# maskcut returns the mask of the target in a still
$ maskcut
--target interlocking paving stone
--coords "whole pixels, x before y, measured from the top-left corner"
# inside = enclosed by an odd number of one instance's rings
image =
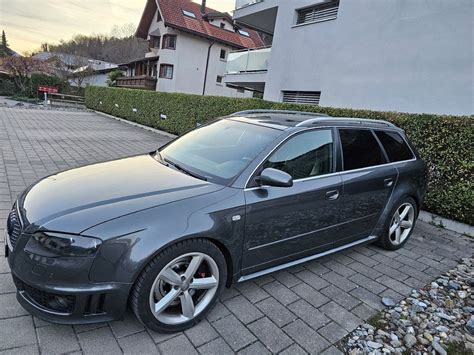
[[[242,322],[246,324],[254,321],[264,316],[252,303],[250,303],[247,299],[242,296],[238,296],[224,302],[225,306]]]
[[[285,307],[272,297],[264,300],[255,305],[269,318],[278,326],[281,327],[295,320],[296,316]]]
[[[165,354],[176,355],[176,354],[185,355],[198,354],[197,350],[193,346],[187,338],[183,335],[179,335],[179,336],[168,340],[158,345],[161,354]]]
[[[0,350],[2,350],[29,345],[36,344],[36,337],[35,330],[31,316],[24,316],[15,318],[0,320]]]
[[[410,291],[434,280],[443,272],[457,265],[459,257],[472,255],[474,251],[472,240],[418,221],[412,236],[403,249],[396,251],[383,250],[374,245],[357,247],[236,285],[226,290],[221,300],[202,322],[184,333],[162,334],[146,329],[136,320],[131,312],[127,312],[124,320],[90,325],[60,326],[29,316],[16,301],[9,267],[4,258],[3,224],[18,193],[38,179],[61,170],[112,159],[148,152],[167,142],[170,138],[88,112],[47,111],[0,108],[0,257],[0,353],[23,354],[66,352],[81,354],[85,352],[118,353],[162,353],[179,354],[194,353],[223,355],[238,352],[244,354],[268,354],[272,350],[291,355],[307,353],[341,354],[331,343],[382,308],[381,297],[388,296],[398,300],[409,295]]]
[[[319,353],[331,345],[329,343],[301,320],[297,320],[294,322],[289,324],[282,329],[295,341],[308,352],[313,353]]]
[[[143,332],[133,334],[122,338],[118,339],[118,342],[122,350],[126,354],[149,354],[158,353],[157,347],[153,341],[150,336],[146,331],[141,331]]]
[[[77,336],[83,352],[85,354],[113,354],[120,353],[121,349],[118,344],[117,340],[112,333],[109,327],[106,327],[98,329],[81,333]]]
[[[42,327],[36,329],[37,334],[41,353],[50,354],[62,354],[79,350],[81,350],[75,334],[72,327],[68,326],[60,325],[55,324],[50,326]]]
[[[267,318],[266,317],[251,323],[248,327],[266,347],[273,353],[277,353],[291,345],[293,342],[285,333]]]
[[[205,319],[192,328],[185,331],[186,336],[187,336],[196,348],[212,340],[217,338],[219,335],[213,328]]]
[[[225,341],[221,338],[218,338],[198,348],[199,353],[205,355],[221,355],[234,354],[234,352]]]
[[[234,351],[240,350],[250,344],[257,340],[253,334],[241,323],[238,320],[235,316],[231,315],[217,321],[213,324],[215,328],[226,341]]]
[[[262,343],[258,341],[254,343],[241,350],[236,354],[240,355],[264,355],[271,354],[271,353]]]

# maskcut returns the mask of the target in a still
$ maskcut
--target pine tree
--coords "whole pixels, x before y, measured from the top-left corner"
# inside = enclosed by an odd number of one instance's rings
[[[10,51],[8,47],[8,43],[6,37],[5,31],[3,29],[2,34],[0,48],[0,56],[4,57],[5,56],[9,55]]]

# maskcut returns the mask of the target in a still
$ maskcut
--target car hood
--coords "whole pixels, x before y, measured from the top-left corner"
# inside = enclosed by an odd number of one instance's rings
[[[40,229],[45,229],[58,232],[79,233],[93,226],[131,213],[222,189],[222,186],[200,180],[165,166],[157,161],[149,154],[91,165],[66,171],[44,178],[30,188],[20,200],[20,209],[28,232]]]

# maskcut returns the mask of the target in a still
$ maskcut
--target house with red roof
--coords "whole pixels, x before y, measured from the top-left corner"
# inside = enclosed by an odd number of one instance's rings
[[[240,87],[226,85],[223,80],[226,70],[226,64],[229,54],[234,51],[265,47],[268,41],[264,34],[235,24],[231,16],[227,13],[222,13],[207,7],[205,0],[201,3],[197,3],[190,0],[148,0],[136,32],[136,36],[149,41],[149,51],[140,59],[124,64],[127,68],[126,77],[118,78],[117,86],[155,90],[163,92],[176,92],[206,95],[211,95],[237,97],[251,97],[253,92]]]

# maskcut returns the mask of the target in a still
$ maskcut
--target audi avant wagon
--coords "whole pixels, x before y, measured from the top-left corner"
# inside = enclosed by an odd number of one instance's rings
[[[403,247],[412,233],[426,189],[425,165],[401,128],[384,121],[348,118],[335,118],[309,113],[285,111],[245,111],[212,121],[174,140],[151,153],[77,168],[46,177],[30,187],[19,196],[8,218],[6,234],[6,253],[16,287],[18,300],[29,312],[48,321],[67,324],[102,322],[121,318],[128,304],[142,324],[157,331],[172,332],[185,329],[200,321],[212,307],[225,287],[364,243],[377,242],[382,248],[393,250]]]

